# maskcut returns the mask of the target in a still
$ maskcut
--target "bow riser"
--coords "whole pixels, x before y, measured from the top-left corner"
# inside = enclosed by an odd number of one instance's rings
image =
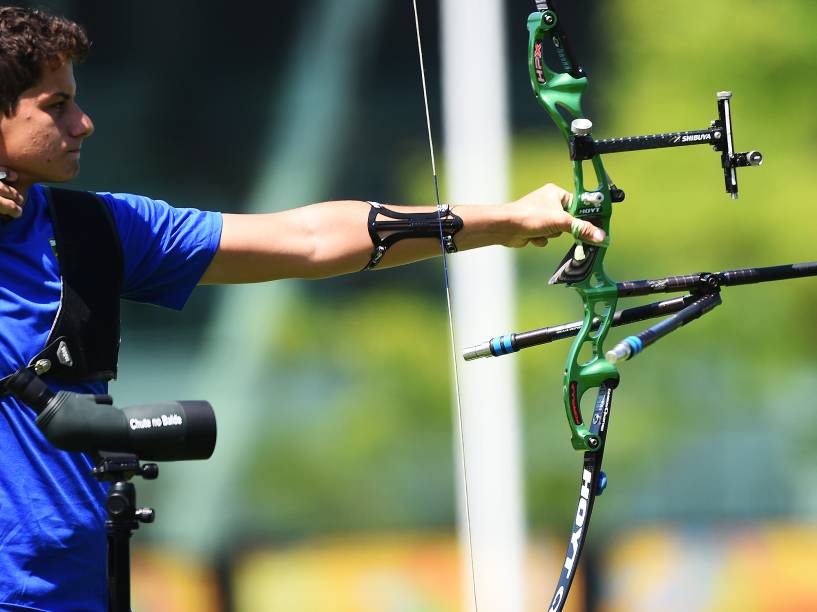
[[[600,155],[594,155],[590,160],[597,183],[589,189],[585,182],[583,160],[573,160],[574,196],[568,210],[575,218],[589,221],[606,232],[607,238],[601,245],[585,245],[577,239],[553,281],[565,283],[576,290],[584,306],[583,324],[569,352],[565,369],[563,393],[566,416],[572,432],[571,442],[577,450],[596,451],[600,449],[600,439],[589,432],[581,413],[581,398],[588,390],[601,386],[605,381],[618,380],[618,370],[604,358],[603,344],[613,319],[617,301],[616,285],[604,271],[604,259],[609,242],[612,201],[608,178]],[[582,75],[582,70],[570,62],[563,45],[564,37],[559,30],[557,15],[550,9],[530,14],[527,23],[529,34],[529,73],[536,98],[553,120],[570,146],[574,137],[572,126],[577,119],[585,119],[580,102],[589,82],[585,76],[577,77],[568,72],[558,73],[549,68],[543,55],[547,38],[554,45],[565,69]],[[591,343],[591,358],[582,361],[585,343]]]

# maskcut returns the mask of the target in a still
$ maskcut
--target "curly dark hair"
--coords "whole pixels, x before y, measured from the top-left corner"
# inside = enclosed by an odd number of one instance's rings
[[[86,32],[81,26],[67,19],[49,14],[39,10],[8,6],[0,7],[0,109],[7,117],[15,112],[20,95],[39,81],[46,66],[54,68],[65,60],[82,61],[91,47]]]

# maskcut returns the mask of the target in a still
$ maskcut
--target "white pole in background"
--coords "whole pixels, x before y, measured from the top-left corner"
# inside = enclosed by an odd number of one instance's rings
[[[461,402],[475,588],[480,612],[522,612],[525,608],[525,534],[517,387],[513,358],[489,359],[466,363],[458,356]],[[443,196],[445,202],[476,204],[504,202],[508,200],[509,121],[507,103],[503,0],[442,0],[441,5],[442,68],[445,159]],[[513,329],[514,287],[512,252],[502,247],[491,247],[450,256],[453,312],[457,350]],[[463,566],[465,609],[472,605],[471,565],[465,553]],[[460,494],[460,522],[463,550],[468,548],[464,499]]]

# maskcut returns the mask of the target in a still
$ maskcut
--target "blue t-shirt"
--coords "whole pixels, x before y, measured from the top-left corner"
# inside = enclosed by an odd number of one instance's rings
[[[92,465],[88,455],[61,451],[50,445],[34,424],[34,412],[10,396],[0,397],[0,610],[105,611],[107,606],[105,511],[106,487],[90,476]],[[124,252],[124,281],[122,297],[181,310],[218,249],[222,224],[220,214],[172,207],[165,202],[134,195],[101,193],[113,216]],[[0,379],[22,367],[44,347],[60,304],[61,284],[58,265],[50,242],[54,236],[42,188],[35,185],[30,191],[21,218],[0,225]],[[65,389],[87,393],[105,393],[107,384],[98,383]]]

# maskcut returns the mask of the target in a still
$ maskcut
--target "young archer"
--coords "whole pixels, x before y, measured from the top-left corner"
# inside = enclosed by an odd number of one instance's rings
[[[20,7],[0,7],[0,177],[0,308],[0,380],[33,364],[61,332],[74,355],[84,355],[83,366],[61,364],[42,373],[51,388],[101,394],[115,371],[119,331],[97,323],[95,317],[118,323],[118,300],[123,298],[181,309],[197,284],[262,282],[285,278],[324,278],[369,268],[399,265],[440,255],[436,207],[379,205],[361,201],[324,202],[271,214],[226,214],[174,207],[163,201],[132,194],[70,192],[43,187],[42,183],[67,183],[79,173],[82,147],[95,128],[91,119],[78,105],[74,65],[86,57],[90,45],[84,29],[67,19]],[[105,487],[91,476],[92,461],[85,454],[60,451],[48,443],[34,424],[34,413],[0,387],[0,606],[23,610],[106,610]],[[549,239],[574,229],[585,240],[600,242],[604,233],[563,211],[572,196],[556,185],[547,185],[513,202],[484,206],[453,205],[442,212],[447,250],[465,250],[490,245],[545,246]],[[98,231],[109,234],[105,253],[77,262],[61,242],[81,239],[81,225],[70,221],[93,208]],[[435,232],[407,230],[396,234],[380,229],[381,221],[403,215],[417,222],[412,226],[425,227],[432,212]],[[116,265],[103,274],[98,264],[103,259]],[[65,219],[61,232],[54,225],[57,218]],[[77,272],[64,274],[69,262]]]

